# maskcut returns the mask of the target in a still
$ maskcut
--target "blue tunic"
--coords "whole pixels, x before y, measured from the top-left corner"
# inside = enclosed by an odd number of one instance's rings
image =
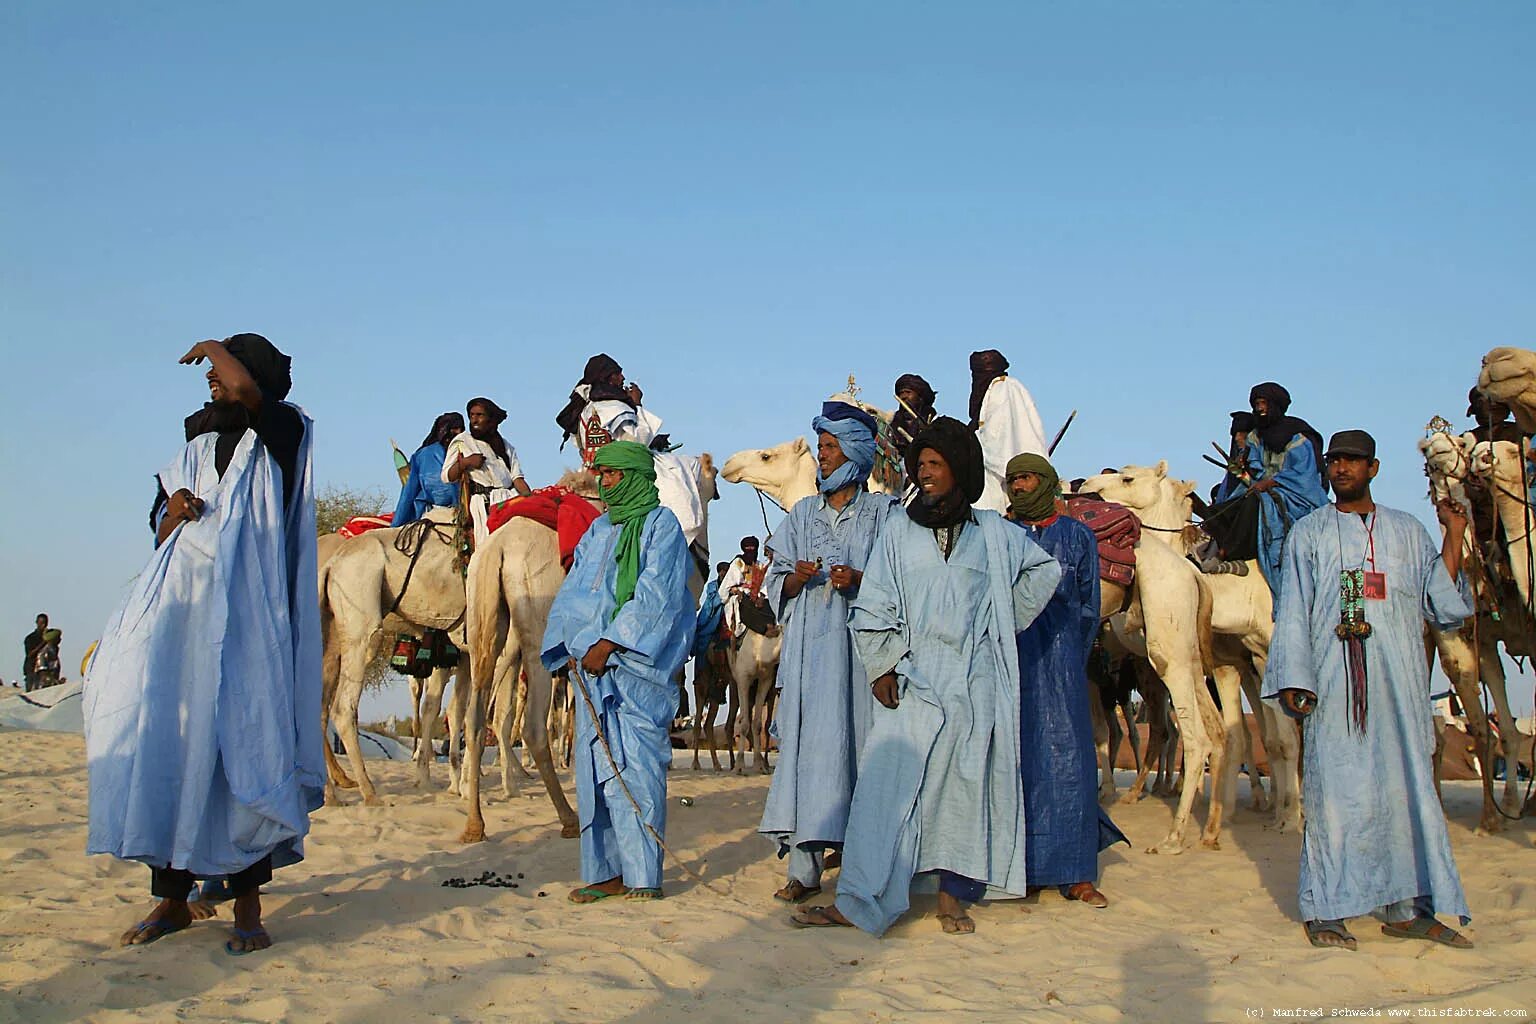
[[[631,888],[658,888],[661,883],[662,850],[645,826],[665,834],[666,772],[671,760],[670,728],[678,707],[679,691],[674,679],[692,650],[695,623],[693,600],[687,584],[693,566],[681,527],[671,511],[661,507],[648,514],[642,538],[641,566],[634,597],[613,614],[619,529],[606,514],[595,520],[576,549],[574,563],[553,604],[542,646],[541,660],[552,671],[565,666],[571,657],[579,661],[599,639],[608,639],[620,647],[599,677],[580,676],[602,719],[602,726],[623,781],[642,809],[638,816],[597,737],[595,725],[578,688],[576,703],[576,741],[572,758],[577,788],[583,881],[596,884],[619,876]]]
[[[1022,772],[1026,809],[1026,858],[1029,886],[1065,885],[1098,879],[1098,852],[1116,842],[1127,842],[1097,801],[1097,770],[1085,664],[1099,625],[1100,590],[1097,542],[1091,530],[1080,521],[1060,515],[1045,526],[1023,525],[1029,536],[1059,563],[1063,574],[1049,603],[1017,639],[1020,671]]]
[[[836,906],[849,920],[869,932],[882,933],[907,909],[912,879],[921,872],[948,871],[1018,896],[1026,892],[1024,804],[1020,782],[1019,672],[1015,635],[1039,613],[1055,590],[1061,570],[1050,556],[995,512],[977,509],[945,561],[933,532],[896,513],[884,523],[849,619],[868,682],[894,670],[898,678],[899,707],[875,707],[850,809]]]
[[[706,654],[718,631],[723,618],[723,602],[719,595],[720,579],[714,578],[707,583],[696,618],[695,638],[693,643],[692,654],[697,657]]]
[[[1423,622],[1452,630],[1474,612],[1465,580],[1452,581],[1425,527],[1412,515],[1378,505],[1370,532],[1359,516],[1325,506],[1296,524],[1286,546],[1283,577],[1265,687],[1267,697],[1284,687],[1316,692],[1317,708],[1304,720],[1303,789],[1305,816],[1298,893],[1302,920],[1339,920],[1428,896],[1434,911],[1469,917],[1433,778],[1434,735],[1428,666],[1423,647]],[[1387,575],[1386,600],[1366,600],[1365,615],[1374,632],[1364,641],[1367,664],[1367,721],[1363,735],[1351,729],[1344,645],[1335,635],[1341,605],[1339,575],[1343,567],[1370,569],[1369,548],[1373,536],[1376,568]]]
[[[777,680],[782,689],[773,728],[781,756],[772,780],[759,831],[773,841],[781,857],[797,847],[819,850],[842,844],[859,760],[875,704],[848,627],[850,597],[832,588],[828,574],[832,565],[847,565],[864,572],[881,524],[894,505],[891,498],[862,491],[840,511],[819,494],[805,497],[794,505],[772,537],[774,556],[765,578],[767,598],[784,627]],[[820,558],[824,568],[793,598],[784,597],[784,587],[798,561],[814,562]]]
[[[410,459],[408,477],[402,488],[391,524],[396,527],[421,519],[432,506],[453,507],[458,503],[459,484],[443,482],[441,476],[447,450],[443,445],[435,443],[421,447]]]
[[[242,436],[221,478],[215,466],[215,434],[198,435],[158,477],[167,494],[184,486],[206,502],[200,519],[178,525],[131,584],[125,602],[109,620],[88,670],[83,703],[90,794],[87,850],[206,876],[234,874],[270,855],[278,868],[302,859],[309,813],[323,803],[324,765],[320,731],[321,651],[311,459],[312,422],[300,412],[304,427],[291,503],[284,509],[282,473],[252,430]]]
[[[1276,487],[1260,495],[1259,535],[1257,541],[1259,567],[1273,594],[1278,595],[1282,550],[1286,536],[1295,523],[1329,501],[1322,483],[1321,468],[1317,462],[1316,450],[1307,436],[1299,433],[1293,436],[1281,452],[1266,451],[1258,431],[1248,434],[1247,457],[1253,479],[1275,479]],[[1244,489],[1238,488],[1233,492],[1240,495]]]

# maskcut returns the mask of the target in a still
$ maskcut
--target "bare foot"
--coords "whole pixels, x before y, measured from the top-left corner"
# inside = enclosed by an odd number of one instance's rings
[[[217,915],[217,903],[199,900],[187,903],[192,922],[211,919]]]
[[[265,949],[271,946],[272,940],[262,925],[259,889],[236,896],[234,903],[235,928],[231,938],[225,942],[225,952],[237,956]]]
[[[828,927],[854,927],[852,923],[834,905],[802,907],[791,916],[791,922],[794,926],[805,928]]]
[[[147,917],[131,928],[120,937],[120,946],[141,945],[151,943],[168,934],[188,927],[192,922],[193,918],[186,902],[182,900],[163,899],[150,913]]]

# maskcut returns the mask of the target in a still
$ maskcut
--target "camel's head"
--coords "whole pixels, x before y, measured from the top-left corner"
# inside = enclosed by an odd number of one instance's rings
[[[1078,489],[1078,493],[1096,493],[1105,500],[1126,506],[1134,511],[1145,512],[1168,500],[1186,507],[1196,486],[1194,482],[1168,477],[1168,463],[1163,460],[1153,467],[1126,466],[1118,472],[1108,472],[1087,479]]]
[[[1491,350],[1483,358],[1477,386],[1488,399],[1504,404],[1511,409],[1521,430],[1527,433],[1536,433],[1536,352],[1515,347],[1499,347]]]
[[[1457,481],[1464,480],[1469,470],[1467,438],[1455,436],[1444,430],[1434,430],[1419,442],[1418,446],[1425,459],[1426,473],[1432,480]]]
[[[771,448],[743,450],[730,457],[720,474],[730,483],[747,483],[758,488],[773,491],[783,490],[802,471],[804,460],[811,458],[809,447],[803,436]]]
[[[557,486],[565,488],[587,499],[594,501],[599,500],[596,478],[592,472],[582,469],[572,469],[566,471],[557,482]]]
[[[1514,443],[1506,441],[1479,442],[1472,446],[1468,458],[1471,474],[1481,480],[1498,483],[1504,488],[1518,492],[1521,486],[1520,447]]]

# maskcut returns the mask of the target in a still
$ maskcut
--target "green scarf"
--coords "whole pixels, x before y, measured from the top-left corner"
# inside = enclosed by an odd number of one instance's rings
[[[1015,493],[1010,490],[1011,514],[1016,521],[1034,523],[1050,518],[1056,511],[1055,500],[1059,491],[1059,476],[1051,464],[1044,456],[1027,453],[1011,458],[1006,466],[1005,479],[1011,482],[1014,477],[1024,473],[1033,473],[1040,477],[1040,483],[1032,492]]]
[[[599,486],[599,496],[607,504],[609,520],[621,528],[617,546],[616,562],[618,566],[615,593],[614,616],[634,595],[640,570],[642,539],[646,517],[659,506],[653,455],[645,446],[633,441],[616,441],[599,448],[593,457],[593,469],[604,467],[622,470],[624,474],[618,485],[610,489]]]

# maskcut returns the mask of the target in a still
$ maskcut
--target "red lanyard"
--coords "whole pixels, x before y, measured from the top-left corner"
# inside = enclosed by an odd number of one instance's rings
[[[1377,567],[1374,546],[1374,525],[1377,513],[1373,510],[1369,516],[1365,521],[1368,543],[1367,552],[1367,556],[1372,572],[1377,572]]]

